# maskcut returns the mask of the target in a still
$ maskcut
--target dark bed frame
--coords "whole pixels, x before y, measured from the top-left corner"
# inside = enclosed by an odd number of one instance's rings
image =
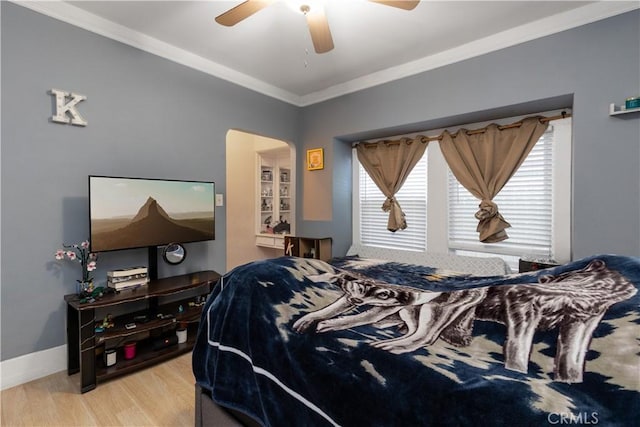
[[[261,427],[260,423],[241,412],[228,408],[223,407],[214,402],[209,391],[195,384],[195,427]]]

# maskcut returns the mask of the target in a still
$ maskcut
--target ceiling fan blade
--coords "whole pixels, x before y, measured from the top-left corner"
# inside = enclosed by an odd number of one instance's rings
[[[382,4],[388,6],[394,7],[406,10],[411,10],[415,8],[421,0],[369,0],[369,1]]]
[[[273,3],[275,0],[247,0],[242,3],[223,13],[215,18],[215,21],[220,24],[226,26],[232,26],[247,18],[257,12]]]
[[[334,48],[334,46],[327,19],[323,8],[319,7],[308,11],[305,14],[315,51],[319,54],[328,52]]]

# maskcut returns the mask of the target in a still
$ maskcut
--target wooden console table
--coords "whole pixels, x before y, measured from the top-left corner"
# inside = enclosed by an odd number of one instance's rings
[[[220,277],[216,271],[202,271],[189,274],[153,280],[146,285],[132,289],[125,289],[116,294],[109,294],[92,302],[81,303],[79,297],[74,294],[66,295],[67,313],[68,375],[80,372],[80,385],[82,394],[95,388],[97,383],[121,375],[126,374],[190,351],[193,347],[203,305],[195,305],[194,296],[207,296]],[[154,350],[152,342],[160,333],[174,329],[179,323],[187,325],[188,338],[186,342]],[[100,323],[102,319],[96,319],[96,310],[111,308],[120,312],[113,319],[114,326],[102,332],[96,332],[96,323]],[[136,341],[136,356],[128,361],[123,357],[122,348],[125,341]],[[117,349],[117,364],[107,367],[102,356],[103,351],[109,348]],[[124,325],[134,322],[135,316],[147,316],[147,321],[136,323],[136,328],[128,329]],[[161,298],[173,295],[177,297],[168,302],[162,302]],[[192,290],[181,298],[179,294]],[[141,310],[140,305],[146,306]]]

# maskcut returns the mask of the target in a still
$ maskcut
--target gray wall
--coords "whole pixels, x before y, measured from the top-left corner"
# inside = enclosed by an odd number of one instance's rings
[[[351,216],[350,181],[343,171],[348,142],[363,137],[379,137],[542,111],[546,108],[573,107],[573,259],[599,253],[640,255],[640,113],[619,117],[608,116],[609,104],[640,93],[640,11],[632,12],[433,70],[414,76],[304,108],[302,142],[309,145],[324,146],[330,171],[323,176],[313,175],[313,185],[333,188],[331,197],[315,203],[332,203],[331,216],[320,221],[298,223],[303,230],[310,229],[319,235],[326,234],[334,237],[334,255],[346,251],[350,243],[350,224],[345,219]],[[302,198],[317,196],[306,191],[311,179],[305,179]]]
[[[97,174],[176,179],[215,180],[217,193],[225,193],[225,143],[227,131],[234,128],[295,142],[300,112],[298,108],[47,17],[13,4],[2,1],[2,101],[1,194],[2,244],[1,286],[2,360],[65,344],[65,307],[62,296],[73,292],[81,269],[67,261],[61,264],[54,262],[54,251],[64,243],[80,242],[88,237],[87,174]],[[216,241],[187,244],[188,259],[180,266],[170,267],[160,261],[160,275],[165,276],[206,269],[225,272],[225,208],[216,208]],[[48,122],[52,112],[52,97],[46,93],[51,88],[75,91],[89,97],[77,107],[88,121],[88,127],[76,127]],[[97,278],[105,278],[107,270],[147,262],[145,250],[104,253],[98,261]]]

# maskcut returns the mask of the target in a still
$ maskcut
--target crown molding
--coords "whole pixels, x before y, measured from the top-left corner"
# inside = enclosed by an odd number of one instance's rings
[[[217,63],[142,33],[105,19],[62,1],[36,1],[23,0],[11,2],[50,17],[156,55],[163,58],[197,70],[274,98],[297,106],[300,101],[300,96],[266,83],[260,80]]]
[[[604,19],[640,8],[640,1],[601,1],[545,18],[468,43],[449,50],[380,71],[319,91],[302,96],[299,106],[308,106],[347,94],[352,93],[403,78],[509,47]]]
[[[640,8],[640,1],[599,1],[486,37],[446,51],[383,70],[336,85],[323,90],[300,96],[177,47],[92,14],[62,1],[21,1],[15,0],[14,3],[53,18],[123,43],[271,97],[299,107],[308,106],[334,98],[475,57],[494,51],[550,35]]]

